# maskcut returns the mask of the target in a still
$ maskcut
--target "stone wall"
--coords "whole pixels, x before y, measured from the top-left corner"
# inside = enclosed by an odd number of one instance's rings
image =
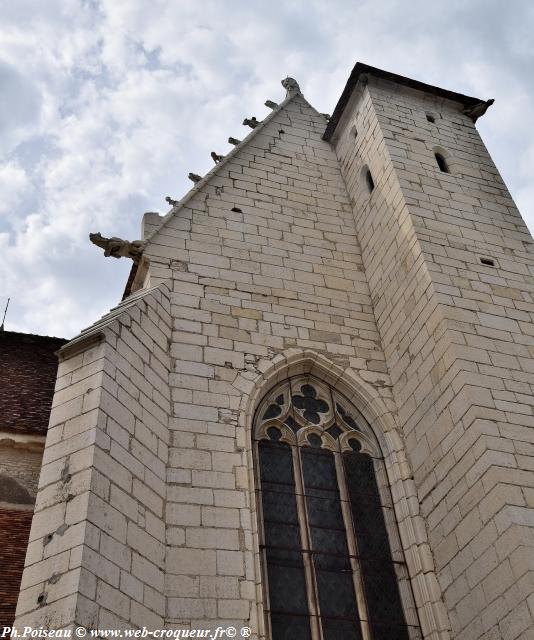
[[[264,637],[251,442],[253,414],[262,396],[282,378],[308,371],[338,388],[362,410],[382,445],[403,546],[425,639],[527,638],[533,615],[529,612],[533,473],[530,469],[532,410],[532,242],[474,127],[458,104],[370,77],[368,86],[357,89],[341,123],[335,148],[321,139],[326,123],[298,93],[290,96],[165,217],[144,216],[146,286],[65,348],[57,386],[18,611],[19,622],[61,627],[75,622],[95,628],[251,626],[255,637]],[[452,173],[441,173],[434,158],[436,149],[445,155]],[[363,172],[368,165],[376,187],[370,195]],[[479,258],[494,259],[493,268]]]
[[[127,628],[134,625],[161,628],[165,614],[165,599],[163,594],[165,547],[164,503],[166,489],[165,476],[169,441],[168,420],[170,405],[168,381],[169,369],[170,303],[164,286],[131,298],[64,348],[59,369],[29,543],[17,611],[17,626],[60,628],[78,624],[91,628]]]
[[[358,87],[335,145],[353,205],[378,327],[421,506],[455,638],[528,638],[534,629],[533,612],[527,598],[533,593],[531,565],[534,517],[531,489],[534,479],[531,457],[533,450],[533,314],[534,243],[471,120],[461,113],[461,105],[371,77],[367,87]],[[445,156],[452,173],[441,173],[434,156],[436,150]],[[365,165],[369,165],[376,187],[370,194],[364,178]],[[481,258],[494,260],[494,267],[483,264]],[[435,117],[435,123],[427,121],[427,113]]]
[[[42,443],[35,443],[17,442],[4,437],[0,450],[0,503],[21,504],[33,505],[36,495],[42,457]],[[34,445],[33,450],[30,444]]]
[[[280,357],[284,363],[293,349],[313,354],[299,364],[308,368],[320,355],[328,363],[322,371],[338,371],[337,378],[355,376],[361,385],[369,385],[388,411],[394,410],[389,382],[356,232],[352,209],[334,152],[321,138],[326,122],[298,95],[276,112],[177,207],[154,235],[155,215],[146,216],[149,240],[145,255],[151,260],[149,282],[172,281],[171,310],[173,321],[171,390],[173,402],[167,500],[168,552],[166,570],[168,605],[167,625],[250,625],[262,635],[260,575],[254,557],[257,547],[250,449],[251,410],[242,407],[254,388],[261,396],[275,381],[262,376]],[[403,452],[402,440],[394,438],[395,423],[385,419],[381,422],[372,417],[379,432],[387,423],[394,446],[384,452],[404,459],[396,494],[398,515],[413,577],[421,582],[416,594],[427,637],[441,637],[448,624],[439,606],[440,595],[432,578],[432,563],[417,516],[418,506],[405,485],[411,476]]]

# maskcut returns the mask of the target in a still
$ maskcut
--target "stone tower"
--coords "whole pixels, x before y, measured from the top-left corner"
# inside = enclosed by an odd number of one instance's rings
[[[525,639],[534,635],[534,406],[533,241],[474,126],[489,104],[357,63],[329,123],[307,103],[295,81],[286,78],[287,97],[228,154],[165,216],[146,214],[126,298],[114,309],[63,348],[17,614],[17,626],[163,629],[249,627],[253,638],[324,638]]]

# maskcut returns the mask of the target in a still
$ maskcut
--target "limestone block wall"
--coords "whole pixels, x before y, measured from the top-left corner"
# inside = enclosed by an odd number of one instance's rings
[[[16,437],[0,436],[1,441],[0,450],[0,505],[13,504],[32,505],[28,508],[32,508],[36,493],[41,462],[43,445],[36,437],[28,442],[22,436]]]
[[[170,410],[169,373],[170,301],[164,286],[131,298],[64,348],[58,375],[17,611],[16,626],[60,628],[78,624],[91,628],[161,627],[165,616],[164,580],[165,540],[164,508],[166,487],[165,476],[169,442],[168,419]]]
[[[365,415],[382,445],[400,532],[425,639],[447,639],[449,624],[441,598],[394,397],[376,307],[381,302],[366,272],[353,207],[333,148],[321,139],[326,122],[298,93],[289,97],[163,220],[153,213],[145,217],[145,286],[65,348],[60,369],[18,610],[18,624],[57,628],[77,623],[91,628],[249,626],[256,638],[264,636],[250,429],[255,409],[264,394],[282,378],[310,371],[347,395]]]
[[[250,447],[253,410],[246,402],[253,390],[260,398],[277,379],[264,379],[264,374],[295,350],[312,354],[311,363],[320,356],[335,373],[333,383],[343,377],[355,377],[383,403],[374,418],[378,431],[387,424],[390,446],[388,465],[400,468],[396,496],[398,515],[412,573],[426,638],[445,638],[447,625],[425,540],[402,443],[395,428],[395,409],[350,203],[335,154],[329,144],[321,140],[326,122],[298,95],[292,98],[217,168],[215,173],[194,189],[190,197],[172,211],[156,234],[154,214],[146,217],[148,244],[144,254],[151,261],[147,283],[172,282],[171,313],[173,319],[171,388],[172,408],[167,499],[167,561],[166,566],[167,626],[246,625],[263,638],[262,589],[257,560],[256,520]],[[289,369],[281,366],[277,375],[289,375]]]
[[[455,638],[528,638],[534,629],[532,602],[533,580],[531,566],[534,518],[531,490],[534,480],[532,461],[533,385],[533,241],[471,120],[461,113],[461,105],[370,77],[368,86],[358,88],[335,144],[353,206],[378,327],[421,506]],[[451,173],[441,173],[433,154],[438,151],[446,157]],[[370,194],[364,177],[365,165],[370,168],[376,189]],[[494,266],[483,264],[480,258],[493,260]]]

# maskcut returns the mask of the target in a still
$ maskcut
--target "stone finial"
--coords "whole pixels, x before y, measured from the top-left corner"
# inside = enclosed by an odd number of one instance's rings
[[[287,90],[287,95],[291,95],[296,93],[300,93],[300,88],[298,83],[295,79],[290,77],[287,77],[281,81],[282,86]]]
[[[275,102],[270,100],[266,100],[264,104],[265,104],[265,106],[271,109],[274,109],[279,105]]]
[[[202,180],[202,178],[200,175],[192,173],[190,173],[189,172],[188,177],[192,182],[196,184]]]
[[[173,199],[169,196],[168,195],[165,199],[168,204],[174,207],[175,206],[177,205],[179,201]]]
[[[469,117],[475,122],[479,117],[483,116],[489,107],[494,103],[495,99],[490,99],[486,101],[482,101],[471,107],[466,107],[462,112]]]
[[[244,119],[242,124],[245,126],[249,126],[251,129],[255,129],[260,123],[261,122],[257,120],[255,116],[254,115],[251,119],[247,118]]]
[[[220,163],[223,160],[224,156],[224,155],[217,154],[216,152],[212,151],[210,155],[211,155],[211,157],[216,164]]]
[[[326,113],[322,113],[319,115],[322,115],[328,122],[331,118],[331,115]]]
[[[236,146],[240,144],[241,142],[241,140],[231,137],[228,138],[228,143],[233,145]]]
[[[104,249],[104,254],[107,258],[110,256],[116,258],[126,257],[132,259],[136,264],[139,260],[143,252],[146,242],[139,240],[130,242],[117,237],[105,238],[99,233],[90,233],[89,238],[92,243]]]

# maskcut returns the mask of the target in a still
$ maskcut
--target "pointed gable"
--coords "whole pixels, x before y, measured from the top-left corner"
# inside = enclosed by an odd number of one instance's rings
[[[151,286],[169,278],[174,270],[189,271],[199,276],[221,279],[221,273],[236,285],[243,284],[263,286],[272,282],[271,276],[283,275],[284,258],[292,254],[290,261],[307,252],[320,253],[316,244],[324,244],[324,257],[332,255],[330,243],[316,240],[323,232],[314,228],[316,224],[332,224],[331,217],[334,213],[345,217],[337,218],[330,228],[340,230],[345,226],[351,234],[352,222],[348,198],[335,155],[329,144],[322,139],[327,120],[313,108],[300,93],[292,93],[237,147],[227,156],[158,224],[153,213],[146,216],[148,234],[145,254],[150,260],[150,279],[144,283]],[[312,276],[313,267],[302,260],[297,266],[302,281],[311,284],[324,284],[324,276]],[[274,281],[283,288],[283,277]]]

